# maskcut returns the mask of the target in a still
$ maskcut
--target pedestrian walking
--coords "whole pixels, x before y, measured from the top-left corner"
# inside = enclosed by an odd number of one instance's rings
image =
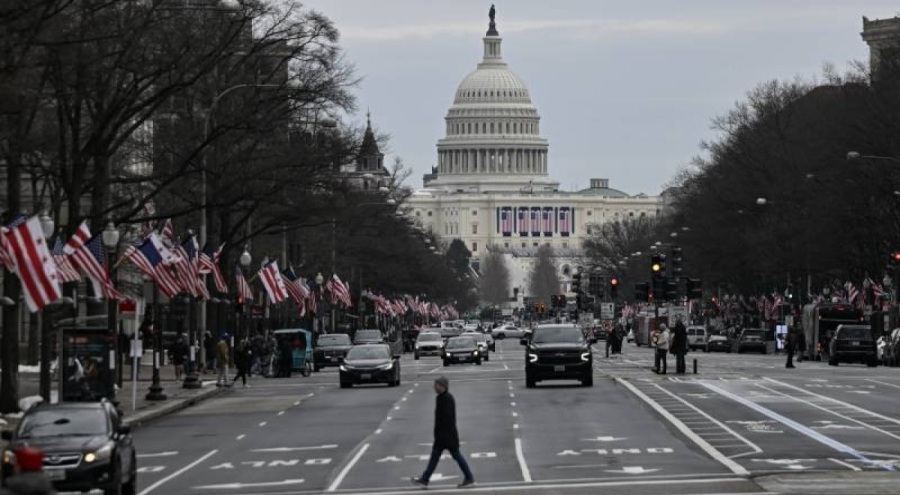
[[[43,471],[43,453],[38,449],[31,447],[24,447],[15,451],[16,473],[3,481],[5,486],[0,491],[0,495],[53,495],[57,493],[53,488],[52,483]]]
[[[797,346],[796,344],[797,352],[797,363],[802,362],[804,354],[807,352],[806,345],[806,337],[801,326],[796,328],[796,336]]]
[[[239,378],[242,380],[243,387],[248,387],[247,382],[247,377],[251,366],[253,353],[250,345],[245,338],[237,347],[234,352],[234,359],[237,372],[232,383],[236,383]]]
[[[659,324],[659,329],[654,331],[651,341],[656,350],[655,357],[655,372],[658,374],[667,374],[667,357],[671,335],[665,323]]]
[[[175,373],[175,381],[181,381],[188,352],[188,347],[183,332],[179,331],[174,342],[170,350]]]
[[[204,335],[203,343],[205,351],[206,362],[205,365],[207,370],[213,372],[217,369],[216,364],[217,342],[211,331],[207,330]]]
[[[795,351],[796,343],[796,339],[795,332],[791,329],[785,336],[784,348],[787,355],[786,368],[790,369],[795,368],[793,361]]]
[[[228,379],[229,361],[229,342],[230,336],[227,332],[223,332],[216,347],[216,360],[219,372],[217,380],[217,387],[230,386]]]
[[[450,451],[452,458],[456,461],[464,476],[463,480],[457,488],[464,488],[472,486],[475,482],[474,477],[460,449],[460,444],[456,421],[456,414],[455,399],[449,391],[449,380],[443,376],[436,379],[434,383],[434,389],[437,395],[436,400],[434,431],[434,440],[431,455],[427,467],[421,476],[412,478],[412,483],[423,488],[428,486],[430,478],[436,468],[444,450]]]
[[[685,326],[681,317],[678,318],[671,334],[670,352],[674,354],[676,359],[676,374],[685,374],[686,372],[685,354],[687,353],[688,342],[687,341],[687,331]]]

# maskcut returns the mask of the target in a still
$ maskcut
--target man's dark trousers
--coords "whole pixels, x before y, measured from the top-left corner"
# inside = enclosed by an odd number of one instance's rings
[[[676,360],[676,373],[681,374],[686,374],[685,350],[679,350],[674,352]]]
[[[472,480],[474,477],[468,465],[466,460],[460,451],[459,447],[443,447],[435,443],[432,448],[431,455],[427,466],[420,479],[427,483],[430,479],[440,460],[440,458],[444,450],[449,451],[453,459],[456,461],[464,475],[466,480]]]

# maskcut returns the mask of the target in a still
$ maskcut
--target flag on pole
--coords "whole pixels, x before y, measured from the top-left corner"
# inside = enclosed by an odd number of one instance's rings
[[[236,267],[236,275],[237,291],[239,296],[243,299],[253,301],[253,295],[252,291],[243,274],[240,267]]]
[[[297,276],[292,267],[289,267],[282,272],[285,287],[289,295],[296,303],[300,316],[304,316],[306,311],[306,303],[308,288],[304,292],[305,284],[302,289],[300,283],[302,279]]]
[[[181,245],[175,248],[175,251],[178,256],[174,266],[175,271],[178,276],[183,290],[195,297],[199,297],[203,299],[209,299],[209,293],[205,285],[200,277],[199,262],[199,249],[196,237],[192,233]]]
[[[34,216],[5,233],[5,247],[12,265],[21,282],[26,303],[32,312],[36,312],[61,297],[61,291],[56,266],[46,242],[38,216]]]
[[[171,219],[167,218],[162,224],[160,230],[160,234],[164,240],[172,242],[175,236],[174,226]]]
[[[332,302],[340,301],[347,307],[352,307],[352,302],[349,289],[336,274],[333,274],[332,278],[326,282],[325,287],[332,295]]]
[[[287,299],[289,295],[283,279],[281,273],[278,268],[277,260],[273,260],[262,267],[258,275],[272,303],[277,304],[282,302]]]
[[[125,299],[123,295],[116,289],[110,276],[105,251],[99,234],[90,239],[75,250],[71,256],[73,263],[92,283],[95,296],[102,296],[108,299],[119,300]]]
[[[125,257],[134,264],[144,274],[156,282],[161,292],[169,298],[173,297],[180,292],[181,288],[176,278],[170,270],[169,266],[173,261],[173,256],[163,244],[159,234],[152,233],[138,246],[127,246],[125,253]]]
[[[227,285],[219,264],[220,256],[225,244],[221,244],[214,252],[208,252],[208,245],[199,253],[199,272],[202,274],[210,272],[213,276],[217,291],[227,293],[228,291]]]
[[[51,253],[57,266],[57,270],[61,282],[77,282],[81,280],[81,275],[78,270],[74,267],[69,257],[64,253],[61,239],[58,235]]]
[[[26,222],[28,218],[25,215],[17,214],[12,219],[6,226],[0,227],[0,261],[7,270],[11,272],[15,272],[15,265],[10,252],[7,237],[10,230]]]

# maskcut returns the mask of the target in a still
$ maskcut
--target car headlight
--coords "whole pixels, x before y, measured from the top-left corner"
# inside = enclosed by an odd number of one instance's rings
[[[382,370],[389,370],[393,367],[393,363],[391,362],[392,363],[388,363],[378,366],[377,369]]]
[[[530,363],[534,363],[537,362],[538,358],[538,355],[534,353],[529,353],[528,355],[528,359]]]
[[[583,362],[587,362],[590,361],[591,357],[591,353],[589,352],[585,352],[581,354],[581,359]]]
[[[479,355],[479,351],[478,350],[474,350],[476,351],[473,351],[473,356],[477,356]]]
[[[346,366],[342,364],[339,366],[339,370],[342,371],[346,372],[349,371],[349,368]]]
[[[112,443],[108,443],[95,451],[85,454],[84,459],[84,463],[91,463],[96,462],[102,460],[106,460],[110,458],[113,450],[114,445]]]
[[[16,457],[13,451],[7,450],[3,452],[2,459],[2,463],[6,465],[15,465],[16,461]]]

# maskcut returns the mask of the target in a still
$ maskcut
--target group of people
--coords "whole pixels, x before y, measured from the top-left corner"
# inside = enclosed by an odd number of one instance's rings
[[[688,346],[687,329],[682,318],[679,317],[676,322],[671,331],[665,323],[661,323],[651,334],[651,344],[655,349],[654,371],[658,374],[667,374],[667,355],[670,353],[674,355],[676,359],[676,374],[686,374],[686,367],[685,356],[688,351]]]
[[[619,323],[618,323],[607,333],[606,340],[606,357],[608,357],[612,354],[621,354],[623,341],[626,339],[627,333],[626,327]]]

